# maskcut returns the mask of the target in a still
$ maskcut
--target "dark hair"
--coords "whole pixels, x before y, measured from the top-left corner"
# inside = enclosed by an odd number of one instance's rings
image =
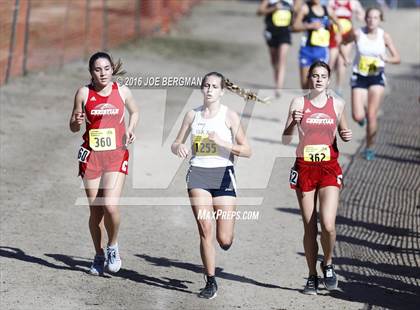
[[[97,52],[90,57],[89,62],[89,72],[92,72],[94,69],[94,65],[97,59],[103,58],[107,59],[110,63],[113,70],[112,76],[113,75],[122,75],[126,73],[126,71],[122,69],[122,63],[120,59],[119,59],[115,64],[112,58],[108,53],[104,52]]]
[[[328,72],[328,76],[329,78],[331,74],[331,70],[328,64],[322,61],[315,61],[310,67],[308,73],[308,77],[310,77],[311,76],[314,69],[318,67],[322,67],[326,69]]]
[[[366,10],[365,15],[365,22],[366,20],[368,15],[371,11],[375,10],[379,11],[380,15],[380,20],[383,21],[384,21],[384,17],[383,10],[379,7],[370,7]]]
[[[204,87],[204,85],[208,77],[213,76],[219,77],[221,80],[221,87],[223,90],[226,86],[225,78],[222,73],[216,72],[208,72],[203,78],[201,82],[201,89],[205,88]]]

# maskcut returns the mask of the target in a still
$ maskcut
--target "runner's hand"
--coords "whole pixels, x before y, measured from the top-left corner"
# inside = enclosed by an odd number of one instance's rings
[[[189,153],[189,150],[185,144],[179,144],[176,152],[177,156],[184,159],[188,157]]]
[[[128,147],[128,145],[133,143],[135,141],[136,137],[135,135],[131,130],[127,130],[125,134],[125,146]]]
[[[344,65],[347,67],[351,65],[351,61],[347,58],[345,58],[344,61]]]
[[[317,21],[309,23],[306,24],[306,29],[309,30],[317,30],[321,28],[322,26],[321,22]]]
[[[297,122],[295,123],[300,123],[303,117],[303,111],[301,110],[294,110],[292,113],[292,117],[293,121]]]
[[[335,38],[337,46],[339,46],[341,44],[342,40],[342,38],[343,38],[341,33],[339,32],[338,31],[335,35]]]
[[[350,129],[343,129],[339,131],[340,137],[341,137],[343,141],[347,142],[351,140],[352,138],[352,130]]]
[[[85,113],[81,112],[76,112],[75,115],[75,121],[78,125],[82,125],[84,123],[85,119]]]

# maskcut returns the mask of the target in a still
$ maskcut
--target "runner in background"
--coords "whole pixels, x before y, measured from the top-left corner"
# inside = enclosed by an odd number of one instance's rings
[[[293,23],[292,30],[298,32],[304,31],[306,33],[302,38],[301,47],[299,53],[300,79],[302,89],[308,89],[307,80],[309,67],[315,62],[318,61],[328,62],[329,56],[329,44],[330,38],[329,27],[332,21],[340,30],[337,34],[337,40],[341,41],[341,34],[342,30],[334,13],[331,9],[326,6],[321,5],[320,0],[312,0],[301,5],[299,10],[297,13]]]
[[[287,55],[291,42],[291,30],[290,30],[293,14],[293,1],[277,0],[262,0],[256,13],[261,16],[265,16],[265,26],[264,36],[269,49],[270,57],[274,73],[274,77],[276,92],[275,90],[276,97],[280,97],[281,91],[283,87],[285,72]]]
[[[353,118],[360,126],[364,126],[367,121],[366,138],[366,148],[363,152],[364,159],[371,160],[375,159],[374,139],[378,129],[377,116],[379,109],[383,99],[385,84],[385,75],[384,71],[386,63],[393,64],[400,64],[400,55],[394,44],[390,34],[386,33],[380,26],[383,16],[382,10],[378,8],[369,8],[366,12],[365,22],[366,26],[355,31],[344,41],[340,47],[340,52],[344,59],[346,64],[349,65],[350,61],[344,51],[345,45],[351,42],[355,42],[356,50],[356,55],[353,64],[353,73],[351,78],[352,96],[352,114]]]
[[[316,266],[318,251],[317,237],[318,233],[317,218],[317,202],[319,197],[319,218],[321,226],[321,243],[324,255],[320,268],[324,276],[324,284],[329,291],[337,289],[338,282],[332,262],[333,251],[336,239],[335,222],[339,199],[339,191],[343,183],[342,171],[338,161],[339,154],[336,135],[337,131],[343,141],[350,141],[352,137],[352,132],[348,127],[344,111],[345,102],[341,99],[329,96],[327,90],[330,80],[330,67],[325,63],[320,61],[315,63],[309,68],[308,77],[310,90],[308,94],[293,99],[290,105],[288,117],[282,139],[283,144],[289,144],[297,128],[299,135],[299,143],[296,150],[296,159],[295,164],[291,171],[289,180],[291,188],[295,189],[302,216],[304,227],[304,236],[303,240],[306,260],[309,270],[309,276],[303,292],[306,294],[317,295],[319,281]]]
[[[125,86],[120,86],[111,80],[113,75],[123,74],[120,60],[115,65],[109,53],[99,52],[91,56],[89,63],[89,71],[91,75],[91,84],[79,88],[75,96],[73,109],[70,121],[70,131],[79,132],[84,122],[86,126],[86,130],[83,136],[84,141],[78,153],[79,169],[79,175],[82,177],[90,209],[89,227],[96,253],[89,271],[91,275],[103,275],[105,267],[111,273],[118,272],[121,267],[121,260],[118,245],[118,234],[120,223],[120,215],[118,207],[118,202],[128,170],[128,163],[129,153],[127,148],[136,138],[134,133],[139,117],[139,113],[130,90]],[[130,115],[127,130],[124,123],[124,117],[126,108]],[[104,226],[108,237],[108,242],[105,250],[101,239],[105,235]]]
[[[364,20],[365,13],[363,8],[358,0],[330,0],[329,6],[335,14],[342,29],[341,35],[344,40],[351,32],[353,27],[352,18],[354,16],[360,21]],[[338,45],[336,41],[336,33],[339,29],[333,24],[330,28],[330,36],[329,53],[330,51],[329,65],[332,71],[336,73],[336,93],[341,97],[343,93],[343,85],[345,77],[346,69],[343,57],[340,57],[339,52]],[[352,47],[348,45],[343,48],[343,53],[348,56]]]

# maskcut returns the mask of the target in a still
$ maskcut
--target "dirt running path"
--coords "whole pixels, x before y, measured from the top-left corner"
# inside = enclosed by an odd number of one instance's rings
[[[0,88],[1,189],[1,233],[0,252],[1,274],[1,307],[5,309],[301,309],[359,309],[370,307],[369,297],[353,300],[350,294],[332,296],[323,290],[317,298],[300,294],[305,281],[306,267],[301,241],[302,227],[294,195],[287,183],[289,169],[293,161],[293,147],[280,146],[280,136],[288,103],[298,85],[297,62],[298,36],[295,37],[288,61],[287,92],[270,106],[248,106],[243,116],[248,125],[248,136],[255,152],[251,161],[240,160],[237,165],[241,202],[240,211],[259,211],[259,220],[237,221],[235,243],[228,253],[217,250],[217,262],[220,291],[218,297],[211,301],[197,299],[195,294],[203,285],[198,238],[193,216],[185,198],[184,181],[186,165],[171,155],[168,147],[174,136],[173,127],[178,125],[188,99],[188,106],[198,106],[200,97],[190,89],[133,89],[141,110],[142,119],[138,131],[138,141],[132,152],[129,177],[124,191],[120,243],[124,268],[113,277],[93,277],[86,274],[93,252],[87,224],[89,210],[83,204],[84,194],[77,176],[76,152],[81,140],[81,134],[70,134],[68,123],[74,92],[88,78],[86,62],[76,62],[66,65],[63,70],[33,74]],[[191,17],[181,23],[176,31],[167,39],[149,39],[112,51],[115,56],[122,58],[130,76],[201,76],[208,71],[221,70],[233,80],[253,89],[268,89],[272,84],[268,56],[262,36],[262,20],[255,16],[256,4],[245,2],[212,2],[197,7]],[[402,35],[406,29],[419,29],[418,11],[400,11],[390,13],[386,27],[397,25],[391,31],[407,63],[418,64],[419,44],[410,47]],[[363,131],[355,126],[355,142],[342,147],[342,162],[347,165],[360,145]],[[227,95],[224,101],[241,113],[243,102],[233,95]],[[408,68],[408,64],[389,70],[396,76]],[[342,276],[338,265],[339,280],[349,281]],[[399,22],[404,19],[404,28]],[[270,95],[269,89],[262,92]]]

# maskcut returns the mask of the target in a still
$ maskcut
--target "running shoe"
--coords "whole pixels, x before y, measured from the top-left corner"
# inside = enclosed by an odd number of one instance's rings
[[[104,255],[100,255],[96,254],[95,256],[92,264],[89,271],[89,274],[98,276],[102,276],[104,272],[104,269],[105,259]]]
[[[326,265],[328,266],[323,266],[323,262],[321,262],[321,268],[323,272],[324,276],[324,283],[325,287],[329,290],[336,290],[338,286],[338,282],[336,274],[334,270],[334,266],[332,264]]]
[[[202,298],[211,299],[215,298],[217,296],[217,292],[218,288],[215,278],[216,277],[207,277],[206,285],[201,291],[198,295],[198,297]]]
[[[107,246],[106,253],[105,268],[106,266],[107,271],[111,273],[115,273],[119,271],[121,267],[121,259],[119,254],[118,245],[113,245],[115,246]]]
[[[366,160],[370,161],[375,159],[376,155],[374,150],[370,149],[365,149],[363,155]]]
[[[310,275],[308,278],[307,282],[303,291],[304,294],[311,295],[317,295],[318,289],[319,279],[317,275]]]

